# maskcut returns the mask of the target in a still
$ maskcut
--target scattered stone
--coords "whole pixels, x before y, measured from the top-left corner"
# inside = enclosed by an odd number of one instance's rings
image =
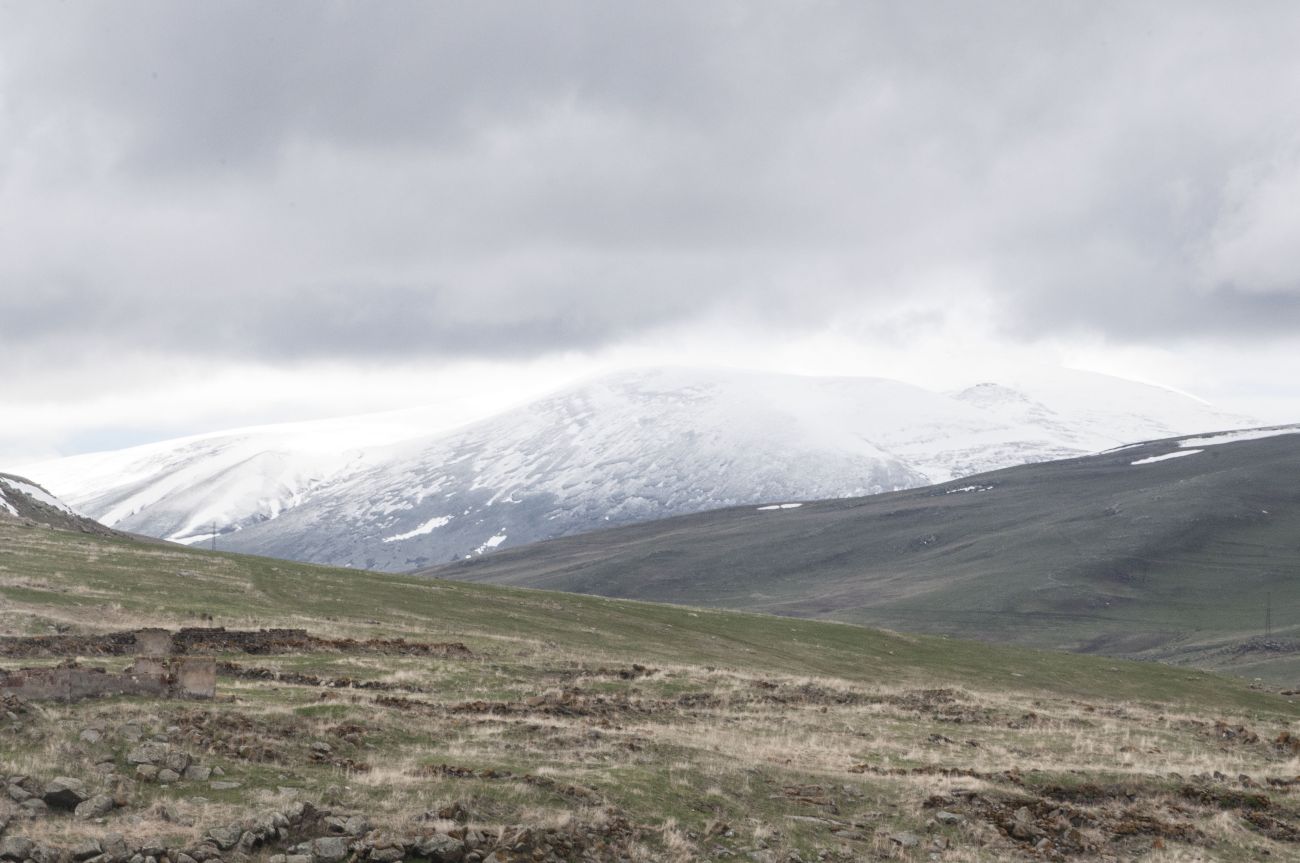
[[[165,743],[155,742],[147,742],[129,751],[126,757],[128,764],[160,764],[167,756],[169,748]]]
[[[909,832],[900,832],[889,835],[890,842],[905,849],[915,848],[920,845],[921,840],[916,834]]]
[[[414,845],[414,849],[419,856],[428,858],[434,863],[461,863],[465,854],[465,843],[446,834],[436,834],[419,839]]]
[[[79,780],[67,777],[57,777],[44,787],[42,798],[48,806],[72,811],[89,797],[84,784]]]
[[[110,813],[115,807],[114,798],[108,795],[97,795],[80,803],[75,809],[74,813],[77,818],[88,820],[103,817]]]
[[[1028,840],[1042,835],[1042,831],[1035,823],[1034,817],[1027,807],[1022,806],[1014,812],[1011,822],[1007,828],[1010,835],[1017,839]]]
[[[196,781],[201,782],[209,780],[212,774],[212,769],[198,765],[192,764],[183,771],[183,778],[188,781]]]
[[[314,840],[311,844],[311,850],[315,863],[341,863],[348,855],[347,843],[340,837],[324,837]]]
[[[17,837],[0,839],[0,859],[22,861],[30,858],[35,843],[28,839]]]
[[[241,783],[233,781],[213,781],[209,783],[209,787],[213,790],[220,791],[237,789],[241,787]],[[214,775],[216,775],[214,770]]]
[[[944,825],[953,825],[962,823],[966,821],[965,816],[944,810],[941,810],[935,813],[935,820]]]
[[[238,844],[243,832],[237,827],[218,827],[210,829],[207,833],[207,837],[213,841],[221,851],[228,850],[234,847]]]
[[[85,839],[72,846],[69,850],[70,855],[74,860],[81,861],[100,855],[102,852],[102,848],[99,842],[94,839]]]
[[[157,781],[161,784],[171,784],[180,780],[181,774],[169,768],[165,768],[158,771],[157,776]]]
[[[30,817],[38,817],[46,814],[49,808],[43,800],[33,797],[19,804],[19,808]]]

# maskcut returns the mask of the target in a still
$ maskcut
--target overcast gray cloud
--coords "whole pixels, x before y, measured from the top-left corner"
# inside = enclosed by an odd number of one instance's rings
[[[999,329],[1016,340],[1083,331],[1140,344],[1190,337],[1226,340],[1292,337],[1300,320],[1300,52],[1300,7],[1293,3],[732,3],[118,2],[0,4],[0,339],[8,354],[96,361],[118,349],[277,362],[328,357],[525,357],[600,347],[725,312],[782,327],[807,328],[929,297],[940,307],[953,285],[988,297]]]

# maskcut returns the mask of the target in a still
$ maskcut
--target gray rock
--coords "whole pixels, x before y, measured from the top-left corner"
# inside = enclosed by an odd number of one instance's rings
[[[126,757],[129,764],[161,764],[168,755],[169,748],[165,743],[153,742],[147,742],[129,751]]]
[[[340,863],[348,857],[347,843],[341,837],[324,837],[314,840],[311,844],[312,856],[317,863]]]
[[[62,854],[60,850],[40,843],[36,843],[31,851],[30,858],[34,863],[59,863]]]
[[[913,833],[909,832],[892,833],[889,838],[890,842],[903,848],[908,849],[916,847],[920,844],[920,837]]]
[[[137,742],[144,738],[144,730],[138,723],[129,723],[122,725],[118,730],[118,735],[128,742]]]
[[[89,797],[84,783],[79,780],[68,777],[57,777],[44,787],[42,798],[48,806],[72,811]]]
[[[100,842],[104,855],[116,859],[124,859],[128,854],[128,849],[124,838],[120,833],[109,833],[104,835]]]
[[[371,828],[371,824],[364,816],[358,815],[354,815],[345,820],[343,826],[343,831],[346,835],[357,836],[365,835]]]
[[[285,863],[313,863],[313,857],[309,854],[288,854],[285,859]]]
[[[183,778],[188,781],[196,781],[201,782],[210,780],[212,769],[198,765],[192,764],[183,770]]]
[[[21,803],[33,797],[33,795],[21,786],[15,783],[12,783],[7,786],[6,791],[7,796],[16,803]]]
[[[103,733],[100,729],[91,727],[85,729],[80,733],[79,738],[81,741],[89,744],[98,744],[103,738]]]
[[[19,808],[30,817],[38,817],[46,814],[49,808],[45,802],[38,798],[31,798],[19,804]]]
[[[414,847],[419,856],[428,858],[435,863],[459,863],[463,860],[465,853],[465,844],[459,840],[444,834],[435,834],[428,837],[423,837],[416,841]]]
[[[137,764],[136,771],[136,777],[143,781],[155,781],[161,771],[156,765],[147,763]]]
[[[213,781],[209,783],[209,787],[213,790],[221,791],[224,790],[232,790],[240,788],[242,783],[231,781]]]
[[[169,768],[162,768],[157,775],[157,781],[161,784],[171,784],[180,780],[181,774]]]
[[[113,798],[107,795],[97,795],[84,801],[76,807],[74,814],[77,818],[86,820],[103,817],[110,813],[116,807]]]
[[[966,820],[965,816],[944,810],[939,810],[934,817],[940,824],[949,825],[953,825],[965,822]]]
[[[18,861],[29,859],[34,848],[34,843],[30,840],[18,837],[0,838],[0,859]]]
[[[1020,807],[1013,815],[1009,831],[1014,838],[1028,840],[1042,835],[1042,831],[1035,823],[1032,814],[1027,807]]]
[[[85,839],[73,845],[68,851],[74,860],[83,861],[102,854],[102,848],[99,842],[94,839]]]
[[[217,846],[221,850],[228,850],[235,847],[239,842],[243,831],[237,826],[230,826],[226,827],[219,827],[213,828],[208,831],[207,835]]]
[[[172,750],[166,753],[159,765],[171,770],[181,775],[192,762],[191,756],[186,752],[179,750]]]

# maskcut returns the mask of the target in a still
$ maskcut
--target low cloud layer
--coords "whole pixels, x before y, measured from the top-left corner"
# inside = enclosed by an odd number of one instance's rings
[[[0,278],[0,398],[29,411],[99,389],[141,392],[176,369],[296,369],[541,362],[574,354],[648,356],[646,344],[683,345],[723,321],[742,359],[819,332],[852,333],[897,355],[978,325],[983,346],[1102,345],[1119,352],[1097,362],[1113,371],[1123,357],[1153,357],[1187,384],[1195,372],[1169,358],[1300,350],[1300,111],[1300,7],[1293,3],[738,3],[145,2],[0,3]],[[1258,382],[1246,362],[1218,385],[1299,399],[1297,388]]]

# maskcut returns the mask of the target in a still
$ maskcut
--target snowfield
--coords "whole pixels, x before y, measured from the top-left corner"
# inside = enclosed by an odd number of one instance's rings
[[[399,571],[442,563],[499,548],[595,529],[727,506],[865,495],[935,483],[1012,465],[1080,455],[1138,441],[1247,426],[1251,422],[1174,392],[1101,375],[1070,371],[1028,382],[982,384],[948,394],[880,378],[821,378],[748,372],[656,369],[607,376],[458,429],[417,433],[421,421],[436,422],[437,408],[200,436],[113,452],[78,456],[22,468],[86,514],[116,528],[184,542],[209,542],[215,525],[217,548],[318,562]]]

